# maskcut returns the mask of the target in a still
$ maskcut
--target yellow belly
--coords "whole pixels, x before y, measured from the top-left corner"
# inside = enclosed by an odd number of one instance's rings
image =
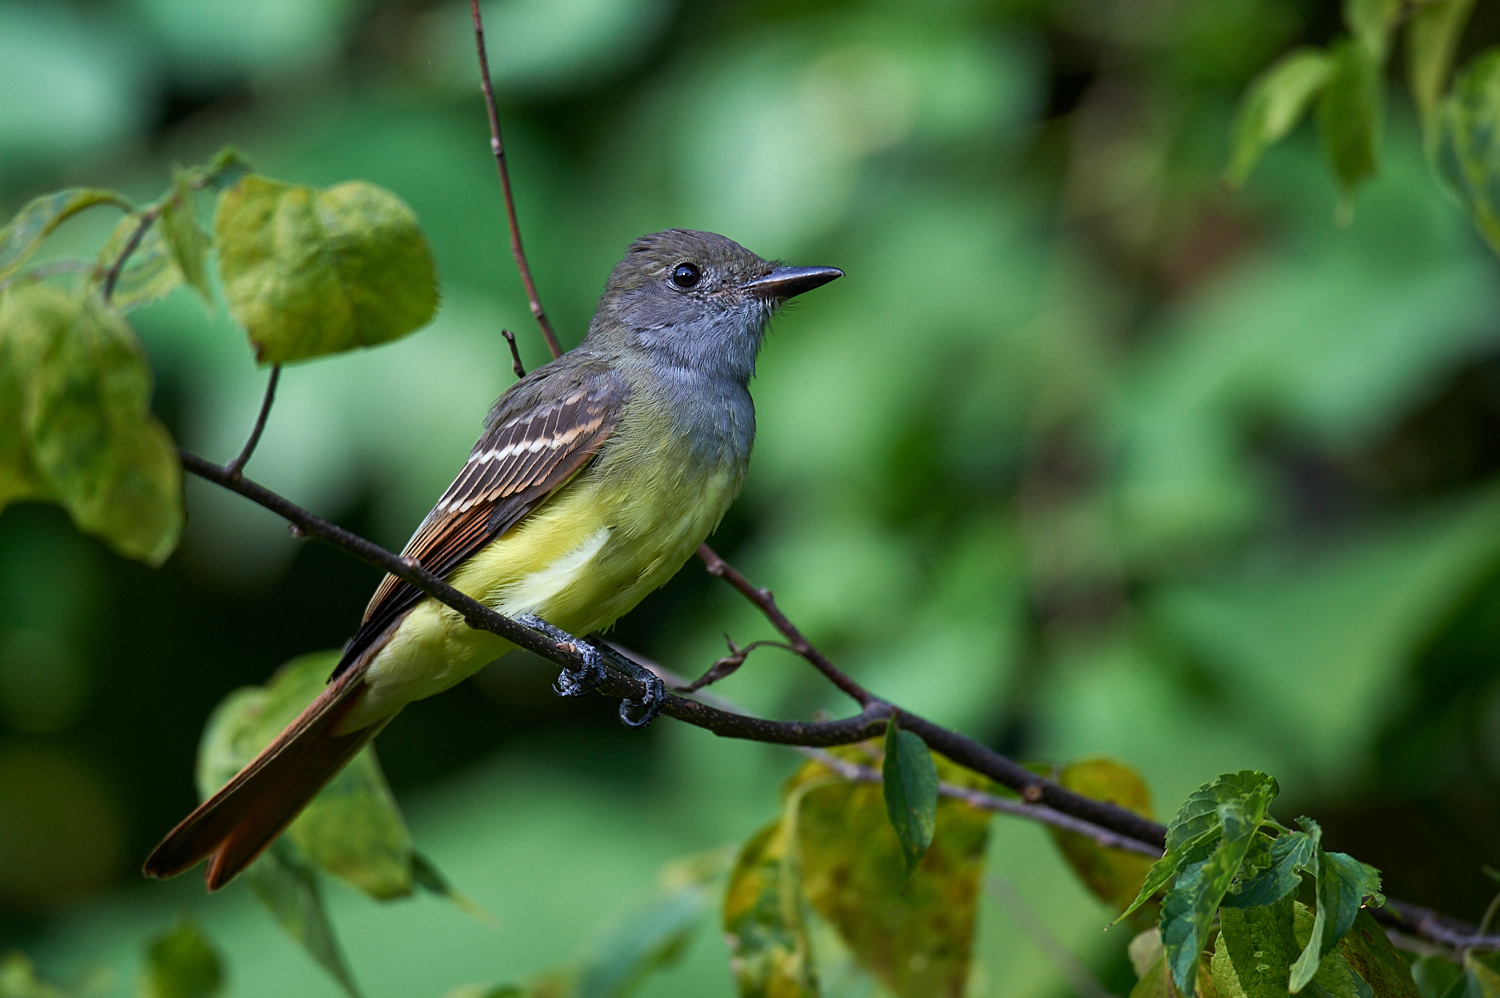
[[[601,473],[596,467],[586,470],[510,531],[467,560],[449,579],[455,587],[509,616],[530,612],[580,637],[606,628],[673,576],[714,528],[739,489],[741,474],[731,466],[699,470],[672,461],[679,473],[668,478]],[[395,713],[408,703],[446,690],[515,647],[493,634],[468,628],[459,613],[431,599],[423,599],[407,615],[365,673],[369,689],[362,704],[340,726],[350,731]]]

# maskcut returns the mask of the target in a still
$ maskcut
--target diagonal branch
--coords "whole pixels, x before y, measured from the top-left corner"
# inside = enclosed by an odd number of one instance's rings
[[[279,364],[272,368],[260,409],[250,434],[239,455],[225,466],[225,471],[234,478],[239,478],[245,466],[255,450],[263,433],[275,396],[282,368]]]
[[[496,161],[509,228],[511,251],[527,294],[531,310],[554,358],[559,357],[562,352],[559,342],[542,307],[522,244],[496,104],[494,96],[485,43],[479,0],[471,0],[471,10],[483,93],[491,131],[491,148]]]

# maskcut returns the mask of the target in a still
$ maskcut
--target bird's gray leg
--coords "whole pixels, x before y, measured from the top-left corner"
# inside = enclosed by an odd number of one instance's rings
[[[621,702],[619,714],[623,724],[632,727],[646,727],[659,714],[667,698],[665,685],[657,675],[616,650],[597,635],[573,645],[586,663],[577,670],[562,669],[554,685],[554,691],[560,696],[583,696],[604,680],[606,666],[644,683],[648,689],[640,701],[626,699]],[[556,642],[573,642],[572,636],[534,615],[526,614],[514,618],[519,622],[546,635]],[[632,715],[637,708],[643,712],[638,716]]]

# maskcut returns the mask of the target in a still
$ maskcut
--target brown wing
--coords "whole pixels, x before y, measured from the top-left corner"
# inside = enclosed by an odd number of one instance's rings
[[[496,405],[487,428],[471,452],[468,461],[402,551],[438,577],[446,577],[470,556],[513,526],[588,464],[617,425],[628,390],[620,376],[606,369],[567,369],[551,372],[544,367],[514,386]],[[423,592],[388,574],[374,593],[359,629],[350,641],[330,681],[346,672],[387,628],[423,597]]]

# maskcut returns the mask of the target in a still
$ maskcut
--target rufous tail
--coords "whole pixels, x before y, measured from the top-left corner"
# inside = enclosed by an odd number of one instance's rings
[[[337,734],[338,722],[360,701],[366,688],[362,670],[352,670],[331,684],[275,739],[222,788],[172,830],[145,861],[143,874],[160,880],[173,877],[209,858],[205,879],[210,892],[224,886],[263,852],[327,783],[380,731],[383,721],[352,732]]]

